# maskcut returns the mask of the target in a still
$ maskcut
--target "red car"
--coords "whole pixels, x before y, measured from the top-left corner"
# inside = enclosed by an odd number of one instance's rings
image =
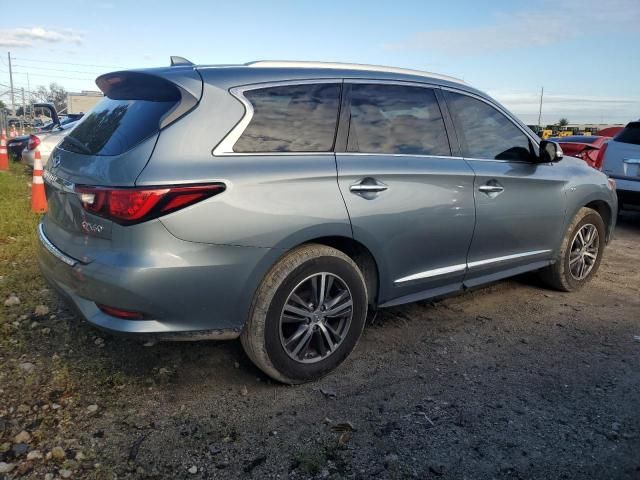
[[[613,137],[601,136],[569,136],[565,137],[559,137],[549,138],[548,140],[556,142],[560,144],[564,154],[582,159],[590,166],[599,170],[601,169],[605,151],[606,151],[607,143]]]

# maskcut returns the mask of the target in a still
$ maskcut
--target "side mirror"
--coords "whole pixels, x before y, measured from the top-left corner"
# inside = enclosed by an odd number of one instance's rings
[[[558,143],[546,140],[542,140],[540,143],[540,163],[551,163],[560,161],[563,157],[563,153],[562,149]]]

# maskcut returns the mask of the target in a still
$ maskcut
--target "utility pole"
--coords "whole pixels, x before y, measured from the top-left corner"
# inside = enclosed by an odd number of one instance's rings
[[[542,128],[541,123],[541,119],[542,105],[543,101],[544,87],[541,87],[540,103],[539,108],[538,126],[540,130]]]
[[[11,96],[11,101],[13,114],[15,115],[15,105],[14,90],[12,72],[11,56],[9,51],[8,54],[8,63],[10,80]]]
[[[22,98],[22,109],[23,107],[21,122],[21,127],[22,133],[24,133],[25,125],[26,112],[25,95],[24,87],[21,88]]]
[[[30,84],[29,75],[28,73],[26,74],[27,78],[27,82],[28,86],[27,88],[27,92],[29,96],[29,102],[31,105],[33,101],[32,97],[32,93],[30,89]],[[35,118],[35,116],[33,107],[32,105],[30,110],[31,112],[31,120],[33,121]]]

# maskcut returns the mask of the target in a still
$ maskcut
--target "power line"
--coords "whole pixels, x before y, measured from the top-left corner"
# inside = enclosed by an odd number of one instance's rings
[[[65,69],[61,69],[42,67],[37,67],[38,70],[55,71],[61,72],[76,73],[97,74],[96,72],[88,71],[71,70]],[[31,66],[21,65],[17,65],[13,65],[14,68],[19,67],[19,68],[32,69],[36,67]]]
[[[91,78],[87,77],[71,77],[58,75],[44,74],[29,73],[17,72],[13,72],[14,74],[23,75],[35,76],[52,78],[56,78],[74,80],[87,80],[94,81],[96,77]]]
[[[56,64],[72,65],[79,66],[91,67],[102,68],[126,68],[126,67],[114,65],[103,65],[80,63],[62,62],[46,60],[21,57],[13,57],[14,59],[22,61],[43,63]]]

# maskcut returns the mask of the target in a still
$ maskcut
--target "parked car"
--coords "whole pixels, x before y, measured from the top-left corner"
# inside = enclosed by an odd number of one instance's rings
[[[564,153],[564,154],[583,159],[589,166],[601,170],[603,157],[606,150],[607,143],[612,137],[585,135],[587,136],[574,136],[549,138],[549,140],[559,143]]]
[[[618,186],[617,193],[621,209],[625,204],[634,205],[640,205],[640,121],[631,122],[610,141],[608,142],[606,151],[604,155],[602,171],[615,180]]]
[[[7,143],[7,152],[11,160],[17,161],[21,159],[22,152],[27,145],[29,140],[30,135],[22,135],[17,137],[8,139],[6,143]]]
[[[83,115],[73,115],[71,116],[60,116],[56,121],[52,121],[45,124],[35,129],[36,133],[40,134],[41,133],[51,132],[56,126],[63,126],[68,124],[77,122]]]
[[[556,143],[541,140],[495,100],[459,80],[435,74],[394,68],[306,62],[257,62],[235,66],[195,66],[179,58],[172,67],[105,74],[95,82],[106,95],[55,148],[44,172],[49,209],[39,225],[39,261],[44,276],[73,302],[89,322],[108,331],[164,339],[240,339],[246,353],[267,375],[285,383],[299,383],[320,378],[338,366],[354,348],[364,327],[367,311],[440,296],[536,269],[551,286],[568,292],[579,288],[595,275],[616,221],[615,183],[577,158],[565,157]]]
[[[65,124],[59,125],[51,131],[37,135],[32,135],[28,136],[27,144],[22,152],[21,159],[22,163],[34,167],[36,147],[40,153],[43,164],[46,164],[53,149],[63,138],[67,136],[76,125],[77,122],[70,122]]]

